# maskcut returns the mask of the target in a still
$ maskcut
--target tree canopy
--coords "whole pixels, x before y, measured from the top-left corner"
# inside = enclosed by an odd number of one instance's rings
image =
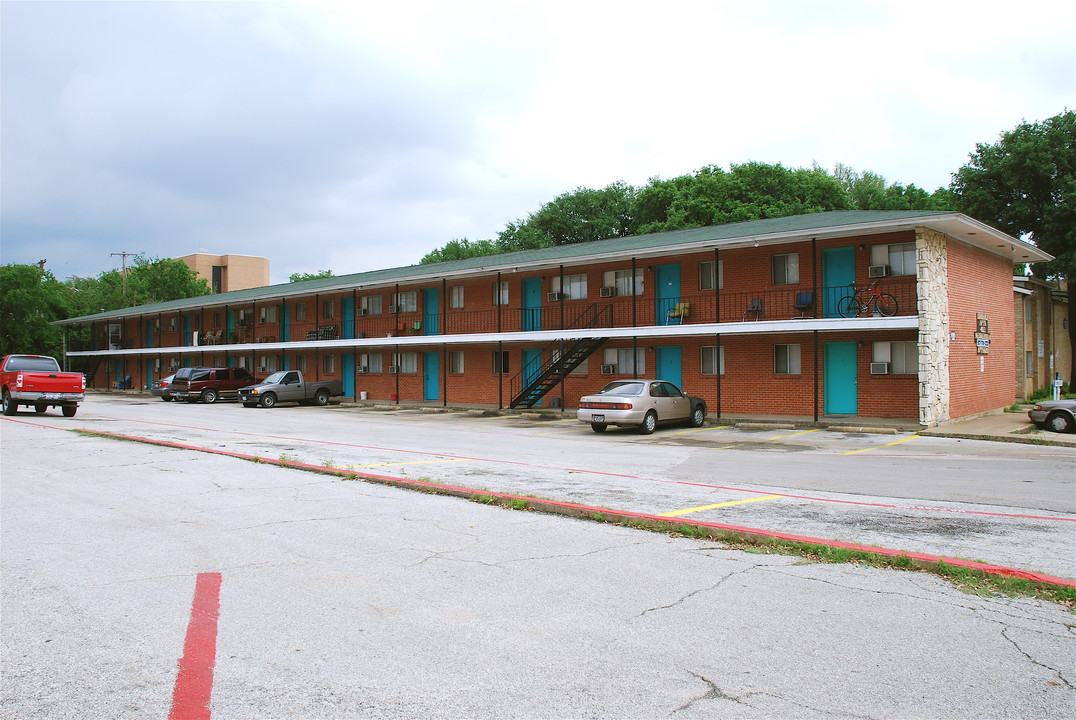
[[[313,273],[296,272],[290,275],[288,280],[291,282],[297,282],[322,278],[333,277],[334,275],[332,270],[323,270]]]

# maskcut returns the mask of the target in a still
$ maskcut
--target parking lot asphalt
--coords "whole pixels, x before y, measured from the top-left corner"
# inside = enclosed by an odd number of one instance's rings
[[[151,445],[62,432],[72,422],[30,416],[0,420],[4,467],[2,515],[3,606],[1,715],[17,719],[186,717],[341,719],[348,718],[912,718],[1072,718],[1076,705],[1071,612],[1060,606],[1027,598],[981,597],[963,593],[935,577],[847,564],[830,565],[732,550],[710,542],[532,513],[510,513],[475,503],[307,474],[230,457]],[[199,674],[203,715],[183,715],[181,688],[187,672]]]

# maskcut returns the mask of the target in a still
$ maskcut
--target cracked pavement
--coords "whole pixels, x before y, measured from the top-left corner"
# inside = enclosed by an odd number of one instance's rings
[[[850,565],[814,565],[794,557],[755,555],[700,541],[342,480],[228,458],[81,436],[27,424],[3,423],[0,444],[3,461],[0,512],[3,677],[0,716],[16,718],[138,718],[167,716],[197,572],[221,572],[221,604],[212,705],[216,718],[379,718],[1035,718],[1076,716],[1076,619],[1066,608],[1036,600],[967,596],[935,576]]]

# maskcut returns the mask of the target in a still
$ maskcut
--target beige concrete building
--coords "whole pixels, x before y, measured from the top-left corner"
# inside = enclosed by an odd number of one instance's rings
[[[1013,277],[1017,360],[1016,365],[1016,397],[1027,399],[1038,389],[1051,387],[1057,372],[1066,383],[1072,382],[1072,359],[1068,325],[1068,292],[1055,282],[1045,281],[1037,277]]]
[[[233,254],[221,255],[214,255],[206,253],[196,253],[178,258],[200,276],[206,279],[214,293],[220,293],[268,286],[270,277],[270,266],[268,258]]]

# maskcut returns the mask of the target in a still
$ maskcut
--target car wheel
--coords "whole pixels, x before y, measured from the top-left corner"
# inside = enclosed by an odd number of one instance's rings
[[[271,408],[275,406],[277,400],[275,395],[271,393],[266,393],[261,396],[260,401],[260,405],[264,408]]]
[[[598,423],[591,423],[591,428],[594,432],[599,433],[604,433],[607,429],[608,426],[606,424]]]
[[[5,390],[2,396],[2,400],[3,414],[6,416],[12,416],[17,414],[18,405],[11,398],[9,393]]]
[[[1070,433],[1074,432],[1074,422],[1072,417],[1060,411],[1053,411],[1046,418],[1045,424],[1047,429],[1059,433]]]
[[[61,407],[62,413],[64,417],[74,417],[77,411],[77,406],[73,405],[66,405]]]
[[[161,396],[161,400],[167,402],[173,399],[167,396]]]
[[[648,435],[653,433],[657,425],[657,414],[652,410],[647,412],[642,422],[639,427],[640,434]]]
[[[202,401],[208,404],[211,404],[216,402],[218,398],[218,392],[212,389],[208,389],[203,392],[201,397]]]
[[[705,421],[705,411],[702,405],[696,405],[692,412],[690,420],[690,424],[694,427],[702,427]]]
[[[328,390],[323,388],[318,390],[315,394],[314,399],[314,404],[318,406],[324,406],[328,404],[330,396]]]
[[[48,406],[44,404],[35,404],[34,407],[35,413],[42,414],[46,412]]]

